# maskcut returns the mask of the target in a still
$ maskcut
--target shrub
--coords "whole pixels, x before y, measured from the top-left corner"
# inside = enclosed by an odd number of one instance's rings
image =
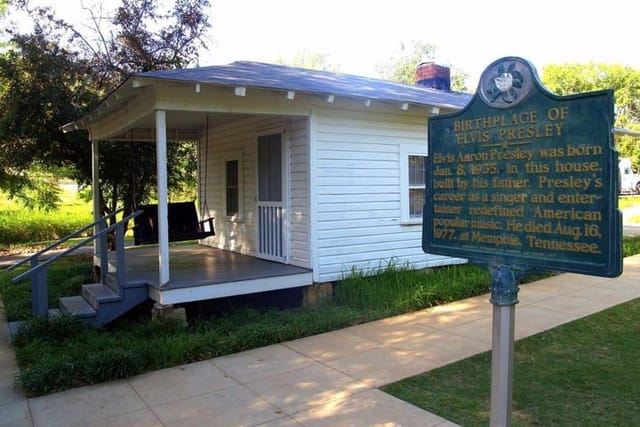
[[[82,283],[93,283],[94,279],[91,255],[74,255],[72,256],[64,257],[52,263],[48,268],[48,303],[50,307],[57,307],[59,298],[63,296],[80,295]],[[30,279],[25,279],[17,283],[12,283],[10,279],[25,271],[27,267],[20,267],[12,272],[0,271],[0,295],[4,301],[6,316],[9,321],[27,319],[31,317],[31,290]]]
[[[24,347],[29,343],[35,341],[39,341],[47,343],[59,343],[65,340],[72,339],[82,334],[87,330],[87,326],[80,320],[66,315],[61,315],[48,318],[35,317],[24,322],[16,334],[13,338],[13,342],[16,347]]]
[[[425,308],[441,303],[480,294],[486,292],[490,283],[488,273],[480,267],[469,265],[453,266],[427,270],[411,270],[409,265],[399,266],[391,261],[387,266],[368,273],[354,270],[336,286],[334,293],[336,302],[354,308],[376,310],[384,315],[388,315]]]

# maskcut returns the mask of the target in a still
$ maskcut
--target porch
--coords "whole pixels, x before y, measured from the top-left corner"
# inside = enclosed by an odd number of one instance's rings
[[[162,304],[173,304],[197,301],[276,290],[307,286],[313,283],[311,270],[294,266],[278,263],[198,244],[174,245],[169,247],[170,280],[166,286],[160,286],[157,246],[130,247],[125,250],[127,283],[144,283],[148,285],[150,298]],[[113,262],[109,267],[116,267]]]

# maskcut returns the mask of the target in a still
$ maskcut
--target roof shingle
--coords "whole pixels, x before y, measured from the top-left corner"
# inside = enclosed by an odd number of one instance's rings
[[[377,100],[395,101],[434,106],[460,109],[467,105],[473,95],[464,93],[443,91],[367,77],[325,71],[304,69],[282,65],[245,61],[239,61],[228,64],[196,68],[156,71],[137,74],[136,77],[226,85],[285,90],[300,92],[351,97],[359,97]]]

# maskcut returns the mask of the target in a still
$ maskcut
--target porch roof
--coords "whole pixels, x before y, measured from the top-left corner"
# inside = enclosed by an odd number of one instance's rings
[[[175,81],[232,86],[240,86],[267,89],[271,89],[351,97],[360,97],[369,99],[401,102],[445,108],[460,109],[467,105],[473,95],[459,92],[444,91],[368,77],[325,71],[300,68],[282,65],[247,61],[238,61],[230,64],[186,69],[155,71],[137,74],[132,78],[171,80]]]
[[[149,100],[149,94],[142,96],[141,90],[157,83],[183,83],[224,87],[242,87],[266,90],[289,91],[314,95],[342,97],[411,105],[448,110],[458,110],[464,108],[472,98],[472,94],[450,91],[444,91],[412,85],[398,83],[385,80],[355,75],[292,67],[283,65],[246,61],[238,61],[231,64],[192,68],[146,72],[133,75],[103,99],[92,112],[73,122],[62,125],[61,129],[65,132],[81,129],[87,129],[102,118],[117,111],[127,111],[122,118],[131,123],[132,109],[139,108]],[[130,102],[135,94],[141,95],[136,101]],[[151,121],[142,127],[152,127]],[[151,111],[153,106],[147,106]]]

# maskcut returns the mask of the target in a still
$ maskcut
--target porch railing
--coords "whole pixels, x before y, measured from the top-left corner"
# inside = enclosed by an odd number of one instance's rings
[[[11,266],[7,270],[11,270],[30,261],[31,268],[12,279],[14,283],[31,276],[32,302],[32,313],[37,316],[48,316],[48,297],[47,276],[48,266],[61,257],[68,255],[88,243],[98,239],[98,245],[100,260],[100,281],[104,282],[108,267],[108,259],[109,255],[107,233],[115,230],[115,248],[117,267],[117,280],[119,285],[125,282],[126,274],[124,251],[124,225],[131,219],[142,213],[142,211],[137,211],[123,218],[110,226],[107,226],[107,220],[123,210],[122,208],[105,215],[91,224],[80,229],[66,236],[36,253]],[[43,255],[67,241],[96,226],[97,230],[93,234],[63,251],[40,262]]]

